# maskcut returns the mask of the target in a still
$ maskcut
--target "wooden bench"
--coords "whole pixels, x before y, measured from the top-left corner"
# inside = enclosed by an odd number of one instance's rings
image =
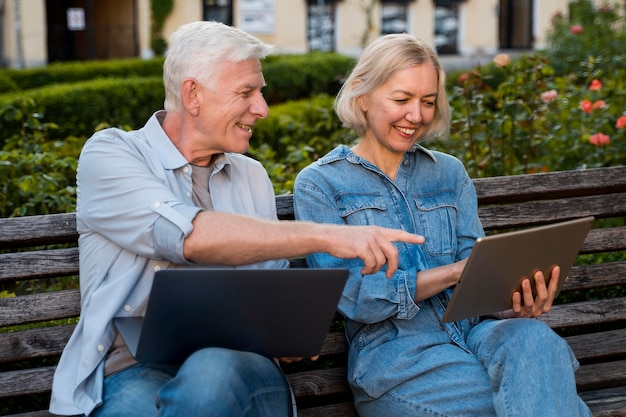
[[[487,231],[507,230],[591,215],[599,219],[584,244],[580,254],[603,254],[602,262],[588,260],[588,256],[578,257],[583,262],[573,268],[557,305],[542,319],[566,338],[582,365],[577,375],[577,388],[596,416],[626,416],[626,228],[624,224],[626,213],[626,166],[587,170],[475,179],[480,205],[480,216]],[[48,403],[54,366],[74,327],[71,320],[79,315],[79,293],[77,289],[52,290],[47,292],[0,299],[0,415],[49,416],[45,409]],[[24,283],[35,278],[47,283],[56,278],[79,274],[74,213],[0,219],[0,285],[10,286],[16,281]],[[356,416],[346,381],[346,341],[340,328],[330,331],[318,362],[285,366],[296,396],[301,417]],[[293,219],[292,196],[278,196],[277,201],[279,217],[284,220]],[[26,410],[24,404],[33,405],[30,412],[14,414]],[[17,400],[21,403],[19,411],[14,405]],[[24,324],[37,325],[24,330]],[[303,260],[294,260],[301,267]]]

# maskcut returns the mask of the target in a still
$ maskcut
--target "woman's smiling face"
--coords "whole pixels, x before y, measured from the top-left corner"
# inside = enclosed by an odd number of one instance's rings
[[[368,146],[379,147],[382,152],[404,153],[409,150],[420,137],[424,130],[434,120],[438,87],[438,74],[430,62],[396,71],[387,81],[372,92],[359,99],[359,103],[367,118],[368,129],[360,140],[369,142]]]

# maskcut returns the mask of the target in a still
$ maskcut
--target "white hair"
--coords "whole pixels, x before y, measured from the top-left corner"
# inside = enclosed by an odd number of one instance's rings
[[[177,110],[182,106],[181,95],[182,80],[193,78],[209,89],[215,89],[215,82],[218,77],[217,70],[219,62],[240,62],[251,59],[261,60],[269,54],[271,46],[264,43],[255,37],[239,29],[215,21],[198,21],[183,25],[172,34],[169,43],[163,70],[163,78],[165,90],[165,98],[164,109],[168,111]]]

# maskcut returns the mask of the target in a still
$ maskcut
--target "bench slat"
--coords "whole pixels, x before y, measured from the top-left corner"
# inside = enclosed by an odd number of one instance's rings
[[[626,387],[616,387],[607,389],[590,391],[580,393],[580,397],[587,403],[595,417],[622,417],[626,414],[624,410],[626,410]]]
[[[295,396],[301,398],[342,394],[350,392],[349,388],[346,382],[347,375],[345,366],[340,368],[335,368],[301,372],[289,374],[287,376],[291,385]]]
[[[0,363],[21,361],[28,359],[33,359],[60,355],[75,328],[74,324],[32,329],[10,333],[0,333]]]
[[[78,289],[66,290],[8,298],[0,298],[0,311],[2,311],[2,315],[0,315],[0,326],[11,326],[46,321],[78,317],[80,313],[80,293]]]
[[[346,394],[350,391],[345,383],[346,373],[345,367],[325,370],[303,372],[287,375],[296,396],[302,398],[314,396]],[[46,367],[0,373],[0,398],[48,392],[52,382],[54,367]],[[579,390],[587,391],[600,389],[612,385],[626,384],[626,360],[612,362],[581,366],[577,374],[577,385]]]
[[[0,373],[0,399],[5,398],[23,395],[37,394],[50,392],[52,383],[55,366],[49,366]]]
[[[298,417],[359,417],[355,410],[351,402],[347,403],[340,403],[319,407],[300,409],[298,411]]]
[[[563,286],[563,291],[582,290],[620,285],[626,284],[626,261],[610,262],[600,264],[573,266],[568,275],[569,279]]]
[[[518,202],[544,199],[548,196],[553,199],[567,197],[585,195],[595,195],[618,192],[624,192],[626,188],[626,167],[620,166],[616,167],[529,174],[483,178],[478,178],[473,180],[479,200],[480,205],[508,202]]]
[[[5,416],[8,417],[58,417],[58,415],[54,415],[50,413],[47,411],[37,411],[33,412],[21,413],[20,414]]]
[[[0,249],[63,243],[71,243],[77,240],[75,213],[62,213],[57,214],[29,216],[3,219],[0,219]]]
[[[600,324],[626,320],[626,297],[617,297],[613,298],[564,304],[560,305],[554,305],[549,313],[542,315],[539,319],[545,322],[553,328],[565,328]]]
[[[581,366],[576,375],[576,383],[579,391],[587,391],[626,385],[626,360],[615,361]]]
[[[617,227],[599,228],[591,229],[581,249],[580,253],[595,253],[609,251],[615,251],[626,250],[626,230],[626,226]]]
[[[479,208],[479,214],[485,230],[515,228],[545,224],[581,217],[594,216],[598,219],[626,215],[626,193],[608,194],[600,196],[590,196],[526,202],[513,205],[483,206]]]
[[[565,339],[570,346],[576,357],[581,363],[593,361],[606,360],[614,358],[626,357],[626,329],[613,330],[601,332],[584,334],[565,337]]]
[[[77,275],[79,270],[78,263],[78,247],[71,248],[43,250],[0,254],[0,282],[7,281],[66,276]]]

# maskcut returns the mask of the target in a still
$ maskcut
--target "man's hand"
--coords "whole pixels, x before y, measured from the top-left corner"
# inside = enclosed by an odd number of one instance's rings
[[[386,277],[391,278],[398,268],[398,251],[393,242],[400,241],[408,243],[419,244],[424,243],[425,237],[403,231],[373,226],[346,226],[338,228],[328,235],[330,239],[330,248],[328,252],[332,255],[339,258],[359,258],[363,260],[365,265],[361,271],[364,274],[371,274],[377,272],[387,263]]]

